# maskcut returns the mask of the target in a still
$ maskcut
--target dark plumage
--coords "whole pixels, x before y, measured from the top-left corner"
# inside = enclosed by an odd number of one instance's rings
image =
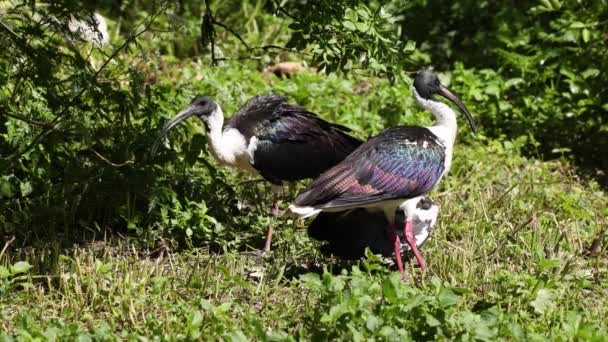
[[[332,255],[344,259],[354,260],[364,257],[365,249],[369,248],[372,253],[378,254],[388,257],[393,255],[394,250],[388,229],[389,224],[383,212],[376,210],[369,210],[360,208],[339,212],[322,212],[308,225],[308,235],[315,240],[326,242],[320,249],[326,255]],[[429,198],[422,198],[416,206],[416,212],[412,214],[412,218],[417,246],[419,247],[427,241],[437,217],[438,209]],[[395,211],[395,222],[399,225],[404,225],[405,213],[400,208]],[[402,248],[409,249],[408,245],[403,241]]]
[[[210,151],[219,161],[229,166],[257,173],[275,185],[281,185],[283,181],[292,181],[316,177],[329,168],[341,161],[363,142],[349,135],[349,129],[343,126],[327,122],[300,106],[287,103],[287,98],[274,94],[253,97],[243,106],[225,124],[222,109],[207,96],[199,96],[193,99],[190,105],[166,124],[152,149],[154,154],[163,138],[169,130],[190,117],[195,116],[202,120],[208,128]],[[278,196],[275,191],[272,212],[274,216],[278,215]],[[272,234],[272,227],[268,232],[265,249],[269,250]]]
[[[237,128],[249,142],[252,137],[257,138],[257,144],[252,165],[264,178],[273,183],[278,184],[282,181],[292,181],[317,177],[324,171],[341,161],[363,142],[347,134],[351,130],[346,127],[328,122],[321,119],[315,114],[306,110],[300,106],[287,103],[286,97],[272,94],[253,97],[226,123],[225,128]]]
[[[445,145],[425,127],[413,126],[400,126],[388,129],[364,143],[343,161],[313,181],[295,200],[297,206],[312,206],[316,208],[334,208],[359,206],[388,200],[412,198],[424,194],[434,187],[443,174],[445,166]]]
[[[475,130],[474,120],[462,101],[448,89],[440,83],[439,78],[427,69],[417,73],[414,82],[413,95],[419,105],[435,115],[436,123],[433,127],[403,126],[390,128],[361,145],[344,160],[324,173],[310,184],[296,199],[294,204],[290,206],[289,210],[303,218],[327,211],[338,211],[361,207],[378,209],[382,211],[388,224],[394,247],[398,267],[405,281],[406,277],[400,257],[400,245],[394,224],[394,211],[396,207],[403,208],[408,215],[415,211],[412,207],[417,197],[425,194],[434,188],[451,165],[452,151],[457,131],[456,113],[447,105],[436,99],[435,95],[441,96],[451,101],[460,108],[467,118],[472,129]],[[403,234],[414,254],[420,267],[424,268],[424,260],[418,251],[415,243],[412,220],[407,216],[403,229]]]

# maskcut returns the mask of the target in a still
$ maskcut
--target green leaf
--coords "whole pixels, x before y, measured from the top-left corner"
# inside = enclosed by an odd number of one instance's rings
[[[12,197],[14,196],[14,192],[12,190],[12,186],[8,179],[7,180],[4,176],[0,181],[0,198],[3,197]]]
[[[190,328],[197,328],[201,326],[203,319],[203,315],[200,311],[196,310],[191,316],[190,324]]]
[[[579,21],[575,21],[570,24],[571,29],[572,28],[583,28],[587,26],[583,23]]]
[[[539,267],[542,270],[557,268],[560,266],[560,260],[558,259],[545,259],[541,261],[540,260]]]
[[[347,8],[345,12],[345,18],[349,20],[353,23],[356,23],[358,20],[358,16],[356,11],[350,8]]]
[[[322,283],[320,278],[318,274],[314,273],[308,273],[300,276],[300,281],[302,281],[306,287],[311,288],[317,288],[322,286]]]
[[[445,288],[443,288],[440,293],[438,297],[439,303],[442,307],[447,307],[452,306],[456,304],[460,301],[461,297],[453,292],[452,290]]]
[[[588,68],[590,69],[586,69],[582,74],[583,78],[586,79],[590,77],[596,77],[600,75],[600,70],[595,68]]]
[[[368,29],[368,25],[364,22],[356,22],[355,25],[358,31],[362,32],[366,32]]]
[[[401,275],[396,272],[393,272],[389,277],[385,278],[382,284],[383,293],[385,298],[390,302],[396,302],[397,300],[397,291],[395,282],[395,278],[398,278],[398,282],[401,283]],[[399,284],[397,285],[401,285],[403,284]]]
[[[357,15],[361,18],[365,20],[369,19],[370,17],[369,13],[367,8],[360,8],[356,10]]]
[[[585,43],[588,43],[590,39],[590,33],[589,29],[585,28],[582,31],[582,38]]]
[[[537,293],[535,301],[534,299],[530,304],[534,309],[535,312],[539,314],[543,314],[552,309],[555,305],[553,301],[553,291],[546,289],[540,289]]]
[[[427,313],[428,314],[425,314],[426,323],[431,327],[436,327],[441,325],[441,323],[438,319],[431,315]]]
[[[4,266],[0,266],[0,279],[4,279],[9,277],[11,274],[11,273],[8,268],[7,268]]]
[[[416,42],[412,40],[408,40],[404,48],[403,47],[403,52],[411,52],[415,50],[416,46]]]
[[[28,262],[24,261],[20,261],[11,266],[11,270],[13,274],[24,273],[30,270],[32,267]]]
[[[30,182],[29,181],[27,182],[20,182],[20,188],[22,198],[27,196],[33,192],[33,189]]]
[[[349,21],[345,21],[342,23],[345,28],[351,31],[355,31],[356,29],[355,24],[352,23],[354,22]]]
[[[376,316],[374,315],[372,315],[368,317],[366,321],[366,327],[369,331],[374,332],[383,324],[382,319],[380,319]]]

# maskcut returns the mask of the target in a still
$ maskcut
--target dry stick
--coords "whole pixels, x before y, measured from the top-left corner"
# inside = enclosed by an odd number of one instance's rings
[[[20,121],[26,122],[26,123],[38,126],[45,127],[54,128],[54,126],[51,122],[47,121],[42,121],[30,119],[22,116],[6,112],[2,112],[0,115],[2,115],[7,116]]]
[[[587,255],[593,257],[598,256],[600,253],[602,248],[602,244],[605,234],[606,230],[604,226],[598,235],[593,241],[591,246],[587,252]]]
[[[492,250],[487,256],[491,256],[497,253],[499,249],[501,249],[506,245],[507,241],[513,241],[514,238],[516,234],[517,234],[524,228],[535,221],[535,217],[530,217],[527,221],[512,231],[508,234],[507,235],[501,244]],[[477,260],[481,259],[482,255],[475,259]]]
[[[35,146],[39,141],[51,132],[55,130],[57,126],[64,117],[64,115],[71,106],[85,93],[88,88],[84,88],[71,99],[66,107],[61,111],[57,117],[50,122],[52,126],[35,137],[32,142],[22,149],[15,152],[5,159],[10,163],[12,161],[25,153]],[[149,27],[164,10],[164,6],[160,6],[160,9],[151,18],[147,26],[143,30],[128,38],[119,48],[115,50],[94,75],[92,79],[96,79],[99,75],[112,60],[117,56],[119,52],[126,48],[129,44],[135,40],[144,33],[148,31]],[[0,19],[0,23],[12,32],[4,23]]]
[[[129,164],[133,164],[135,162],[131,160],[128,160],[123,163],[117,164],[110,161],[99,153],[93,149],[90,149],[98,158],[110,165],[116,167],[122,167]]]
[[[276,49],[292,53],[304,55],[311,56],[312,54],[280,46],[274,45],[267,45],[254,47],[250,47],[240,35],[230,27],[223,23],[218,21],[210,13],[210,18],[213,25],[220,26],[233,35],[244,45],[247,51],[259,50],[263,50],[267,52],[272,49]],[[234,60],[245,59],[258,59],[262,58],[258,56],[253,56],[255,57],[239,58]],[[217,58],[213,58],[214,61],[223,60],[231,60],[226,58]]]
[[[15,236],[12,236],[11,239],[10,239],[5,243],[3,248],[1,252],[0,250],[0,257],[1,259],[10,244],[12,244],[15,240]]]

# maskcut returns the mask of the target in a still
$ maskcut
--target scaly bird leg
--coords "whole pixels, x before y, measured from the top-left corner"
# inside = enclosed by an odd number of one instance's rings
[[[401,243],[396,231],[394,224],[390,224],[390,236],[394,246],[394,253],[398,268],[402,276],[402,281],[407,282],[409,278],[408,277],[405,273],[402,260],[401,249]]]
[[[265,252],[269,252],[271,248],[272,238],[273,232],[273,228],[271,225],[268,229],[265,243],[264,250]],[[278,217],[279,213],[278,200],[278,193],[274,193],[274,199],[273,204],[271,210],[271,214],[274,218]]]
[[[405,223],[403,233],[404,231],[404,236],[406,241],[410,247],[421,269],[425,269],[425,262],[423,258],[417,248],[414,236],[413,229],[413,225],[411,220],[406,220]]]

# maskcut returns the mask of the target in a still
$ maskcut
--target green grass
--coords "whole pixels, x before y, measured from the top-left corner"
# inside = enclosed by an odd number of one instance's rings
[[[267,222],[263,209],[255,209],[245,214],[259,219],[251,222],[250,239],[237,239],[220,250],[193,246],[175,250],[169,247],[151,252],[133,240],[113,237],[60,250],[53,242],[23,249],[10,245],[2,256],[0,310],[3,331],[20,339],[85,336],[97,339],[117,339],[145,337],[182,340],[196,338],[234,340],[345,339],[494,339],[499,337],[520,340],[607,339],[608,305],[608,258],[604,248],[590,256],[586,253],[606,223],[606,194],[594,183],[578,179],[570,166],[560,161],[544,162],[520,157],[517,143],[481,140],[471,145],[458,144],[452,173],[432,195],[442,210],[432,239],[423,250],[429,268],[422,272],[409,263],[408,271],[414,275],[410,284],[400,284],[398,275],[375,257],[352,266],[319,256],[315,243],[308,240],[302,225],[291,221],[279,222],[272,257],[263,259],[242,251],[261,246],[261,238]],[[10,268],[17,260],[27,261],[31,267]]]

